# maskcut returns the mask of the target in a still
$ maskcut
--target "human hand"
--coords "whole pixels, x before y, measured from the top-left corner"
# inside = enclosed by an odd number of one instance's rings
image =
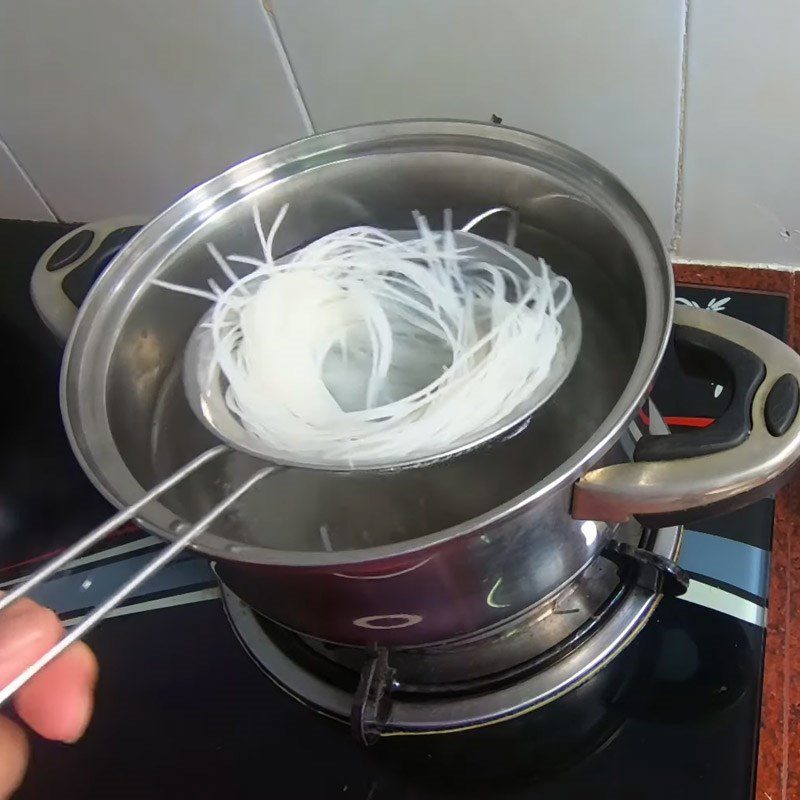
[[[75,742],[84,732],[92,713],[94,688],[98,670],[95,656],[83,642],[77,642],[44,668],[14,695],[13,704],[20,717],[35,731],[46,738],[68,742]],[[54,612],[24,597],[0,613],[0,687],[6,685],[56,643],[63,636],[63,627]],[[0,799],[9,797],[22,781],[28,760],[29,748],[25,732],[11,719],[0,715]]]

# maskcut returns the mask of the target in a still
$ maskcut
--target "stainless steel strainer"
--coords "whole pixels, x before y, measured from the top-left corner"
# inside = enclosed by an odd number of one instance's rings
[[[374,459],[347,460],[340,458],[301,459],[294,453],[273,448],[246,429],[225,401],[226,384],[213,360],[213,339],[208,323],[213,312],[213,307],[200,320],[193,330],[186,347],[183,364],[183,383],[189,405],[200,420],[215,436],[237,450],[282,466],[343,472],[409,469],[456,457],[519,429],[563,384],[577,359],[581,343],[581,324],[578,306],[573,296],[559,317],[563,334],[547,376],[524,401],[492,425],[449,443],[445,448],[436,447],[416,452],[401,460]],[[475,239],[454,231],[455,246],[470,247],[475,261],[499,262],[498,252]],[[542,269],[531,255],[513,246],[518,216],[510,209],[505,209],[509,213],[506,246],[536,274]],[[391,232],[399,240],[414,237],[413,231]],[[515,266],[513,260],[505,258],[500,266],[510,269]]]
[[[300,461],[292,453],[270,449],[265,442],[249,433],[230,410],[224,399],[224,384],[217,370],[208,381],[213,343],[207,323],[213,310],[209,309],[196,324],[187,343],[183,359],[183,382],[189,406],[203,423],[223,444],[208,450],[179,469],[148,492],[138,501],[125,508],[88,534],[7,595],[0,599],[0,612],[138,513],[142,508],[174,487],[194,472],[231,448],[266,461],[268,465],[260,468],[171,544],[95,609],[54,647],[0,691],[0,705],[60,653],[88,632],[111,610],[187,546],[255,484],[281,467],[315,469],[338,472],[373,471],[391,471],[421,467],[430,463],[453,458],[519,429],[563,384],[578,356],[581,340],[581,323],[577,302],[572,298],[560,316],[563,334],[547,377],[525,401],[492,426],[448,445],[445,450],[429,450],[404,461],[363,461],[356,463],[334,460]],[[536,272],[539,268],[532,256],[514,247],[518,218],[513,209],[498,209],[508,211],[507,245]],[[496,252],[471,238],[466,242],[475,249],[475,259],[488,260],[496,257]],[[457,231],[454,240],[461,245]]]

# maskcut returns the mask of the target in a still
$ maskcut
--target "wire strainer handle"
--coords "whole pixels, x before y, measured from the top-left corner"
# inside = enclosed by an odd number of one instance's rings
[[[177,555],[196,537],[257,482],[280,467],[270,465],[261,469],[249,478],[210,511],[187,531],[163,550],[91,612],[77,625],[36,661],[0,690],[0,706],[29,680],[74,642],[81,638],[143,583]],[[221,444],[204,452],[144,495],[139,501],[117,513],[77,542],[0,600],[0,611],[25,595],[69,561],[104,538],[121,524],[133,518],[139,510],[200,467],[222,453],[230,449]]]

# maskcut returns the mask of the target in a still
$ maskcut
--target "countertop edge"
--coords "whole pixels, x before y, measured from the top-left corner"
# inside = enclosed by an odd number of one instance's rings
[[[789,622],[800,613],[800,516],[797,512],[800,499],[800,481],[796,477],[778,493],[773,533],[768,614],[754,800],[789,800],[800,796],[800,749],[790,749],[789,743],[800,735],[800,630],[792,631]],[[783,294],[789,298],[789,341],[796,350],[800,345],[800,282],[795,280],[796,273],[768,269],[674,264],[674,274],[678,283],[728,289],[739,289]]]

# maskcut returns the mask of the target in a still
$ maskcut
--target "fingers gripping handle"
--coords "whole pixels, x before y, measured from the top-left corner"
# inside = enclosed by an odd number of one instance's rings
[[[280,467],[269,465],[259,470],[228,495],[199,521],[178,537],[92,611],[54,646],[8,684],[0,688],[0,705],[68,647],[94,628],[109,612],[129,596],[141,585],[184,549],[256,483]],[[73,555],[86,549],[105,535],[117,525],[121,517],[131,518],[139,507],[152,500],[191,472],[227,450],[223,445],[207,451],[149,492],[139,503],[120,512],[103,525],[79,541],[68,552]],[[58,568],[66,560],[63,556],[48,565],[25,582],[14,592],[3,598],[3,608],[26,593]]]

